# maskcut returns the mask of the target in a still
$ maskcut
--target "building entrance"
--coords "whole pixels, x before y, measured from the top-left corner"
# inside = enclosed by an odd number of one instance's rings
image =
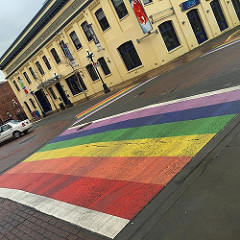
[[[236,12],[237,16],[240,22],[240,1],[238,0],[232,0],[232,3]]]
[[[208,38],[203,27],[202,23],[197,10],[195,9],[188,12],[187,15],[188,18],[194,33],[199,44],[200,44],[207,40]]]
[[[41,105],[43,110],[45,113],[51,111],[52,109],[51,105],[42,89],[38,90],[36,93],[35,91],[36,98],[37,96],[38,101]]]
[[[211,7],[217,22],[220,29],[220,31],[222,31],[228,28],[228,24],[227,23],[221,7],[219,3],[219,0],[213,0],[210,4]]]
[[[60,83],[56,83],[55,85],[63,101],[65,105],[69,105],[70,103],[70,101],[66,95]]]

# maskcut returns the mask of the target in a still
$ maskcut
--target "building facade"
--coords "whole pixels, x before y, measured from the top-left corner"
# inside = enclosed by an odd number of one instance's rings
[[[19,120],[23,120],[27,117],[26,116],[22,108],[10,86],[8,82],[0,82],[0,103],[1,101],[0,108],[0,124],[4,123],[6,121],[11,118],[12,119]]]
[[[184,54],[229,30],[239,25],[240,17],[240,0],[107,0],[48,0],[33,19],[0,59],[1,68],[30,120],[34,114],[38,113],[42,114],[63,109],[68,106],[75,104],[104,90],[104,83],[108,88],[126,81],[160,66]]]

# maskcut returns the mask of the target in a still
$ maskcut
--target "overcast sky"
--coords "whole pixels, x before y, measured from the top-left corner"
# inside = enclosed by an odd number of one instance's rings
[[[3,55],[13,42],[27,25],[41,8],[46,0],[0,0],[0,53],[0,57]],[[0,70],[0,81],[4,79],[4,75]]]

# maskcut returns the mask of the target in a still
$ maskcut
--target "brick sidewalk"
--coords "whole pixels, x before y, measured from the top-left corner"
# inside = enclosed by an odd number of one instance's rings
[[[11,201],[0,198],[0,239],[5,240],[70,240],[107,240],[108,238],[103,237],[80,228],[71,224],[48,215],[37,211],[33,209]]]

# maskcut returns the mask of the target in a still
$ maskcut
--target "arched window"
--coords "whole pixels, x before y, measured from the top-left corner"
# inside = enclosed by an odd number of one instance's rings
[[[110,27],[109,23],[105,15],[103,10],[102,9],[101,7],[100,9],[95,12],[95,15],[103,31],[104,31]]]
[[[205,31],[203,26],[197,9],[193,9],[187,13],[187,16],[188,18],[194,33],[199,44],[200,44],[207,40],[208,38]]]
[[[82,28],[85,34],[88,41],[91,41],[92,40],[92,36],[89,30],[88,26],[88,22],[86,21],[84,21],[81,25]]]
[[[168,50],[169,51],[170,51],[179,46],[180,44],[175,31],[173,26],[172,21],[167,21],[159,25],[159,27],[158,27],[163,39]]]
[[[133,41],[130,41],[126,42],[120,46],[119,45],[118,50],[128,70],[134,69],[135,68],[141,65],[142,65],[142,63],[138,55],[132,42]]]
[[[98,59],[98,61],[105,75],[107,75],[111,73],[111,72],[104,58],[105,57],[102,57]]]
[[[111,0],[114,7],[118,15],[119,19],[121,19],[128,14],[128,12],[123,0]]]

